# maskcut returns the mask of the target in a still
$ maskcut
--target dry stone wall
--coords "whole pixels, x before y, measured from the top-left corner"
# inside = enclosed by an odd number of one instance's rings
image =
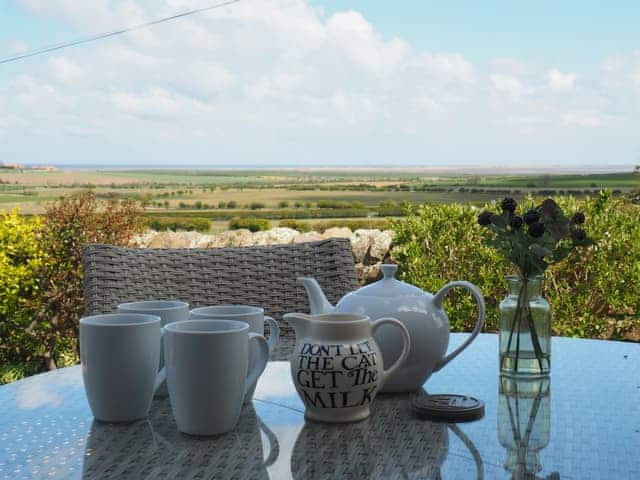
[[[227,231],[217,234],[204,234],[196,232],[162,232],[148,231],[134,239],[134,246],[144,248],[212,248],[297,243],[315,241],[330,238],[346,238],[350,240],[359,279],[361,283],[370,283],[378,278],[380,264],[389,259],[392,245],[393,230],[359,229],[354,231],[344,227],[329,228],[321,234],[313,231],[302,233],[290,228],[278,228],[253,233],[245,229]]]

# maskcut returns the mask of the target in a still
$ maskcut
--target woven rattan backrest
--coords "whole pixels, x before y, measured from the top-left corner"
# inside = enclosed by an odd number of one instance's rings
[[[295,311],[308,312],[309,306],[304,289],[295,282],[297,276],[312,276],[318,280],[330,301],[334,302],[358,286],[350,242],[346,239],[328,239],[323,241],[285,245],[192,249],[152,249],[124,248],[101,244],[92,244],[85,247],[83,259],[84,273],[84,290],[87,314],[112,312],[120,302],[148,299],[179,299],[187,302],[193,307],[221,304],[242,304],[263,306],[266,314],[274,317],[281,327],[283,335],[292,335],[291,328],[282,321],[282,314]]]

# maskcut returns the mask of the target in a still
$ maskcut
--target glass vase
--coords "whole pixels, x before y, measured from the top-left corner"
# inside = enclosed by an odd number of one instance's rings
[[[539,453],[549,444],[551,427],[550,402],[550,377],[532,378],[517,378],[501,376],[500,381],[498,416],[498,437],[500,444],[508,451],[504,467],[513,474],[512,479],[517,480],[544,478],[560,478],[557,474],[546,477],[537,477],[536,474],[543,470]]]
[[[542,276],[523,278],[515,275],[507,277],[508,285],[508,295],[500,304],[500,366],[501,374],[516,377],[536,377],[545,376],[550,373],[551,332],[551,309],[549,304],[542,296]]]

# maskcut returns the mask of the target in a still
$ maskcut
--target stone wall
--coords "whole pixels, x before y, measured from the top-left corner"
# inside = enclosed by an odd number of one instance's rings
[[[134,246],[146,248],[217,248],[231,246],[243,246],[297,243],[313,241],[329,238],[348,238],[351,243],[359,279],[361,283],[369,283],[377,279],[381,262],[389,260],[393,236],[393,230],[361,229],[352,231],[348,228],[331,228],[322,233],[314,232],[301,233],[289,228],[275,228],[271,230],[252,233],[245,229],[227,231],[217,234],[203,234],[196,232],[161,232],[149,231],[141,235],[134,240]]]

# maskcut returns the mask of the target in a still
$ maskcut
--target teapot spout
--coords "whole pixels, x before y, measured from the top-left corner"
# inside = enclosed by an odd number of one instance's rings
[[[332,312],[334,308],[328,300],[317,281],[313,278],[309,277],[299,277],[296,281],[305,288],[308,296],[311,314],[320,314]]]

